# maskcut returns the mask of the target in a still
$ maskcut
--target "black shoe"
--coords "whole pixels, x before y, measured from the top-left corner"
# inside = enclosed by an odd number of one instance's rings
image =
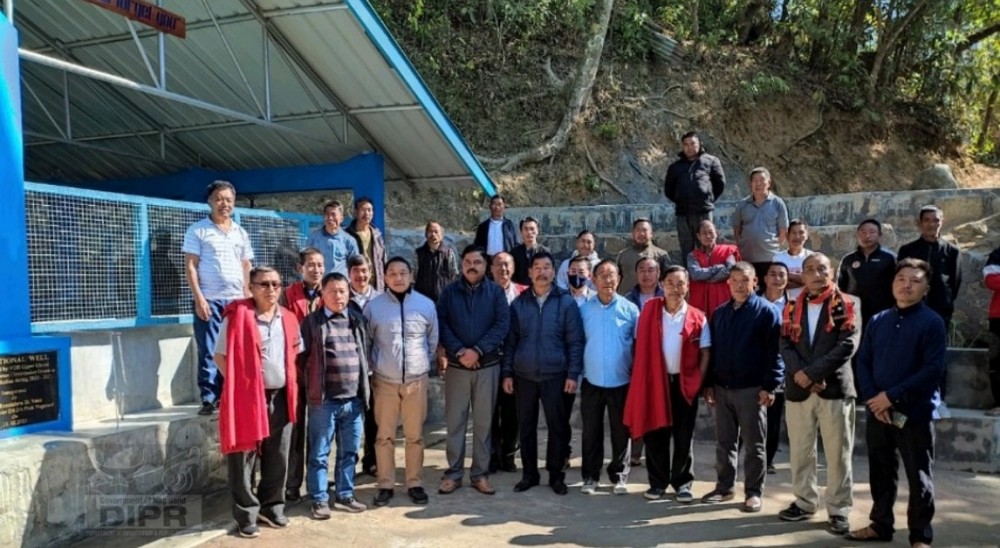
[[[768,464],[766,468],[766,473],[769,474],[776,474],[776,467],[772,464]]]
[[[300,489],[292,489],[290,488],[285,490],[285,502],[296,502],[302,500]]]
[[[368,463],[362,462],[362,469],[359,475],[368,475],[376,478],[376,473],[377,471],[375,463]]]
[[[425,491],[423,487],[414,487],[408,489],[407,493],[410,498],[414,504],[425,505],[429,502],[429,498]]]
[[[518,471],[518,468],[514,460],[509,460],[511,461],[506,461],[501,463],[499,470],[512,473]]]
[[[265,512],[260,512],[258,515],[258,521],[266,524],[274,528],[284,528],[288,526],[289,522],[288,518],[284,515]]]
[[[650,487],[643,495],[645,499],[650,500],[660,500],[666,496],[666,490],[663,488],[654,487]]]
[[[203,402],[197,414],[203,416],[209,416],[213,414],[216,408],[214,404],[210,402]]]
[[[535,479],[522,478],[514,487],[514,492],[523,492],[535,486],[539,485],[539,481],[537,478]]]
[[[394,497],[394,491],[391,489],[379,489],[377,493],[373,502],[373,506],[379,507],[388,505],[390,500]]]
[[[843,516],[836,515],[830,517],[828,520],[828,528],[831,533],[837,535],[844,535],[850,532],[849,520]]]
[[[238,525],[238,533],[240,537],[247,538],[256,538],[260,536],[260,531],[256,524],[252,523],[248,523],[250,524]]]
[[[565,495],[569,492],[567,486],[564,481],[565,480],[560,479],[556,479],[549,482],[549,484],[553,491],[558,495]]]
[[[500,464],[499,460],[495,457],[491,457],[488,468],[488,473],[491,475],[495,475],[500,468]]]
[[[779,512],[778,516],[780,520],[792,522],[805,520],[813,517],[814,513],[812,512],[807,512],[803,510],[794,503],[791,503],[789,507]],[[845,533],[849,531],[844,531]]]

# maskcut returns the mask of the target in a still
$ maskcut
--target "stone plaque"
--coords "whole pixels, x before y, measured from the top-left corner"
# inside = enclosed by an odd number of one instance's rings
[[[16,427],[54,421],[59,418],[59,406],[57,364],[58,360],[56,351],[0,355],[0,430]]]

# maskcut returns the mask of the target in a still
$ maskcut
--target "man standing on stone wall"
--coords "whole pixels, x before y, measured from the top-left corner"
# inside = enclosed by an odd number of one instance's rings
[[[769,267],[775,256],[787,242],[789,219],[786,205],[783,200],[770,190],[772,182],[770,173],[764,166],[752,169],[750,176],[750,184],[751,194],[738,202],[733,214],[733,226],[734,236],[743,259],[753,264],[758,282],[763,280]]]
[[[956,300],[961,284],[961,253],[958,247],[941,238],[940,233],[943,222],[943,211],[935,205],[926,205],[920,209],[917,225],[920,231],[920,238],[902,246],[898,254],[898,261],[908,258],[919,259],[926,262],[931,270],[929,276],[930,290],[926,298],[927,305],[942,318],[947,333],[950,326]],[[947,390],[947,362],[946,369],[942,374],[940,381],[941,403],[938,411],[943,418],[950,418],[951,414],[945,402]]]
[[[682,136],[682,149],[677,160],[668,167],[664,183],[664,192],[667,198],[675,204],[675,216],[681,253],[681,257],[686,257],[695,247],[695,236],[702,221],[711,220],[715,202],[723,194],[726,183],[725,176],[720,160],[716,157],[705,152],[701,145],[699,136],[692,131]]]
[[[213,354],[221,325],[223,308],[232,301],[250,295],[249,274],[254,256],[248,233],[232,219],[236,194],[234,186],[227,181],[215,181],[207,187],[207,200],[210,207],[210,216],[191,225],[186,231],[181,250],[184,255],[187,281],[193,297],[194,320],[193,327],[198,359],[197,378],[202,404],[198,415],[211,415],[218,407],[223,381],[213,360]]]
[[[854,437],[856,391],[850,361],[860,343],[860,303],[855,297],[842,293],[833,282],[833,268],[828,257],[816,252],[807,257],[802,266],[803,290],[799,297],[786,303],[782,315],[782,336],[779,346],[786,370],[785,392],[793,493],[797,499],[778,515],[782,521],[798,521],[810,518],[819,510],[817,433],[821,436],[827,471],[826,505],[829,531],[840,536],[849,531],[849,517],[853,504],[853,482],[852,459]]]
[[[513,223],[504,216],[505,208],[505,199],[498,194],[491,198],[489,203],[490,217],[478,225],[473,244],[485,248],[490,257],[502,252],[510,252],[518,243],[517,232]]]
[[[653,258],[658,264],[661,273],[670,263],[669,253],[653,244],[654,235],[652,221],[641,218],[633,221],[632,232],[632,241],[630,245],[618,253],[616,260],[622,275],[622,279],[618,289],[619,294],[626,295],[635,285],[637,264],[640,258]]]
[[[374,217],[374,210],[373,201],[367,197],[360,197],[355,202],[355,217],[347,228],[347,232],[355,239],[360,253],[369,259],[371,266],[371,285],[381,292],[385,287],[385,276],[384,272],[386,259],[386,248],[382,233],[372,222]]]

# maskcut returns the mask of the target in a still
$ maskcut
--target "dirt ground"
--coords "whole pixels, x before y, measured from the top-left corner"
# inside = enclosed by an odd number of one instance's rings
[[[725,505],[679,504],[673,501],[647,502],[641,495],[647,486],[645,467],[633,468],[627,496],[614,496],[607,485],[595,496],[579,494],[579,458],[575,458],[566,479],[571,483],[569,495],[557,496],[544,484],[525,493],[511,491],[520,474],[500,473],[492,478],[498,494],[488,498],[467,486],[448,496],[435,493],[445,463],[443,433],[439,429],[426,437],[425,481],[431,498],[429,506],[413,506],[400,487],[389,506],[354,515],[336,511],[331,521],[313,521],[309,516],[309,502],[298,502],[287,509],[292,524],[284,531],[262,527],[262,536],[254,542],[236,536],[224,496],[217,500],[204,532],[157,541],[150,546],[177,548],[191,546],[222,547],[263,546],[328,547],[334,545],[361,546],[433,546],[478,547],[504,545],[568,545],[603,547],[687,546],[850,546],[846,541],[825,531],[823,511],[811,520],[790,524],[777,519],[776,514],[793,500],[786,452],[777,454],[778,473],[767,477],[763,512],[749,515],[737,510],[742,497]],[[937,510],[934,522],[937,546],[997,546],[1000,533],[1000,476],[947,471],[935,471]],[[866,457],[854,458],[855,504],[850,523],[856,528],[864,525],[871,506]],[[714,446],[698,442],[695,449],[697,481],[693,492],[699,496],[712,489]],[[902,486],[896,507],[897,525],[903,526],[890,546],[906,545],[905,516],[906,487]],[[376,490],[371,477],[363,477],[357,489],[357,498],[369,505]],[[574,455],[579,456],[579,431],[574,431]],[[397,463],[402,463],[402,450],[397,450]],[[104,542],[85,546],[114,546]]]

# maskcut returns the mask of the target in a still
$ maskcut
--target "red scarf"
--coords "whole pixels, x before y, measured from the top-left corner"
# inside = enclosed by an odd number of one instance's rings
[[[854,329],[855,321],[854,303],[850,298],[846,298],[835,284],[829,284],[827,288],[816,297],[809,299],[805,290],[801,292],[796,300],[789,300],[784,307],[782,315],[782,335],[789,338],[794,344],[800,341],[803,329],[802,324],[802,315],[808,304],[819,304],[828,303],[827,321],[824,328],[827,333],[832,331],[837,321],[842,321],[841,330],[849,331]]]
[[[269,437],[269,422],[262,375],[261,350],[254,302],[251,298],[231,302],[223,311],[223,317],[228,318],[226,349],[226,369],[219,409],[219,436],[222,453],[227,454],[257,450],[260,442]],[[281,320],[285,335],[285,356],[286,386],[293,387],[297,385],[297,374],[295,365],[299,327],[293,313],[287,309],[282,311]],[[290,423],[296,421],[297,390],[286,390]]]
[[[634,364],[622,421],[629,428],[632,439],[641,438],[645,433],[672,426],[672,417],[670,395],[662,346],[663,335],[662,320],[664,308],[664,297],[651,298],[643,308],[639,318],[635,348]],[[689,339],[682,342],[681,369],[681,391],[688,403],[693,402],[702,383],[697,347],[693,360],[689,353],[690,338],[700,339],[700,333],[685,334],[684,328],[681,333]],[[704,315],[700,310],[688,304],[684,322],[686,327],[692,320],[701,326],[704,322]]]

